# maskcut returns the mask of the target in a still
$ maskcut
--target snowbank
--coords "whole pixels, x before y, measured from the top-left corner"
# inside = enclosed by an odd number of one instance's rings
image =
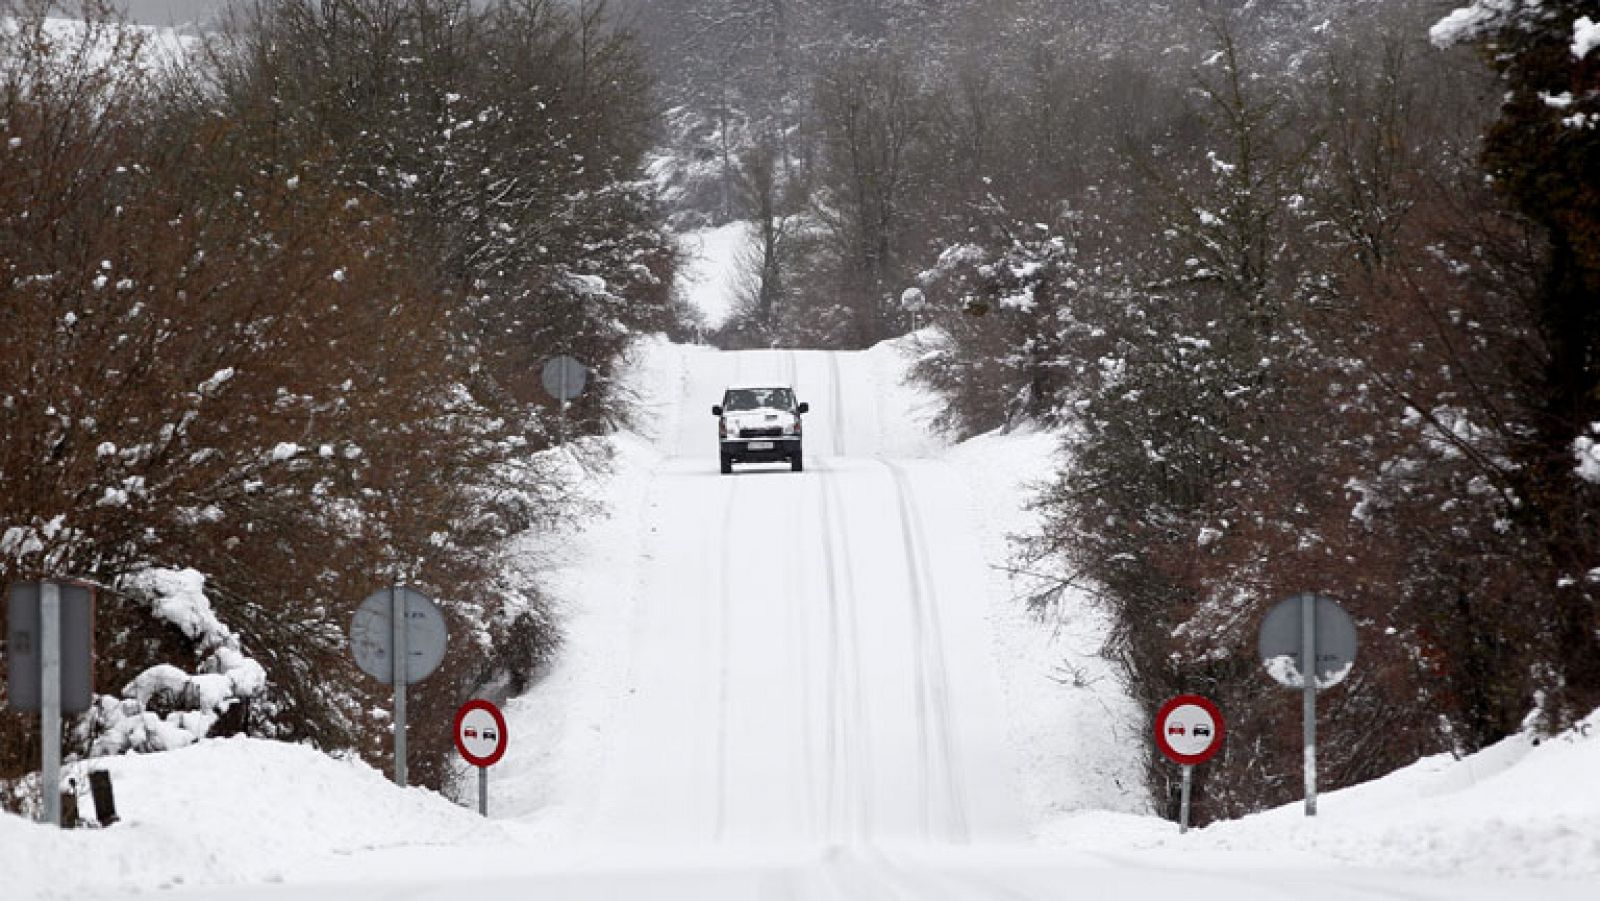
[[[1515,736],[1459,761],[1448,755],[1432,756],[1372,782],[1319,796],[1318,817],[1306,818],[1301,802],[1178,836],[1175,824],[1153,818],[1087,813],[1061,818],[1044,830],[1048,843],[1100,851],[1139,849],[1262,852],[1322,857],[1346,864],[1438,875],[1517,878],[1600,879],[1600,792],[1595,791],[1595,773],[1600,770],[1600,714],[1598,710],[1575,729],[1537,744],[1527,736]]]
[[[238,884],[276,881],[310,863],[359,850],[399,846],[504,842],[500,828],[422,788],[397,789],[378,771],[359,761],[333,759],[305,746],[242,738],[208,741],[167,753],[95,760],[93,766],[111,771],[121,822],[109,828],[60,831],[0,813],[0,869],[5,900],[81,897],[89,891],[131,893],[186,884]],[[79,808],[93,818],[82,765],[65,767],[64,776],[77,779],[83,796]]]

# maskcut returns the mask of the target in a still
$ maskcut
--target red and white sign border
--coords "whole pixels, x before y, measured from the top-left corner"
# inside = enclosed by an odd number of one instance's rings
[[[491,767],[500,760],[506,751],[508,743],[506,721],[497,706],[485,699],[474,699],[466,702],[457,711],[454,719],[453,736],[458,753],[471,765],[482,768]],[[482,710],[488,713],[495,722],[498,729],[499,740],[494,752],[486,757],[475,756],[467,749],[463,740],[462,731],[465,717],[474,710]]]
[[[1220,751],[1226,732],[1224,719],[1218,706],[1208,698],[1193,694],[1184,694],[1170,699],[1162,706],[1154,719],[1155,735],[1158,747],[1164,755],[1175,763],[1187,766],[1197,765],[1208,761]],[[1215,726],[1210,744],[1203,750],[1194,754],[1183,754],[1172,747],[1166,735],[1167,718],[1181,706],[1196,706],[1206,711],[1211,717]]]

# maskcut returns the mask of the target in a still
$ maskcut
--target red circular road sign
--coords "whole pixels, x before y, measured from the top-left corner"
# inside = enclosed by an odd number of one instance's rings
[[[1207,698],[1193,694],[1177,696],[1166,702],[1155,717],[1155,734],[1157,743],[1162,753],[1174,762],[1183,765],[1193,765],[1205,762],[1214,756],[1221,748],[1225,732],[1224,720],[1219,708]]]
[[[507,747],[507,732],[505,719],[498,708],[491,702],[481,699],[474,699],[463,704],[456,713],[454,727],[454,740],[459,753],[471,765],[482,768],[492,766],[501,759]]]

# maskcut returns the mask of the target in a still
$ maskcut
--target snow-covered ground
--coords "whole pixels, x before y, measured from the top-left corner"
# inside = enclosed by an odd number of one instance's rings
[[[187,885],[231,885],[280,882],[287,875],[328,860],[385,847],[508,844],[504,829],[422,788],[398,789],[383,775],[360,761],[336,760],[305,746],[241,738],[206,741],[169,753],[101,758],[94,765],[111,771],[121,822],[107,829],[58,830],[0,814],[0,896],[6,899],[111,897]],[[68,766],[63,778],[76,778],[83,796],[80,808],[92,817],[82,767]]]
[[[1047,434],[990,435],[950,448],[919,426],[932,401],[902,383],[903,353],[892,344],[861,353],[759,351],[731,354],[654,342],[640,349],[632,375],[647,407],[642,433],[618,436],[616,472],[589,485],[611,513],[579,533],[548,538],[537,548],[569,617],[568,647],[546,680],[507,706],[512,750],[491,773],[490,820],[421,789],[398,790],[361,762],[329,759],[307,748],[235,738],[164,754],[110,759],[124,821],[111,828],[63,833],[0,816],[0,897],[11,898],[122,898],[159,889],[171,898],[909,899],[1118,897],[1139,898],[1594,898],[1600,878],[1600,721],[1539,745],[1518,737],[1465,760],[1430,759],[1371,784],[1325,795],[1313,821],[1294,806],[1180,835],[1172,823],[1152,817],[1137,785],[1136,750],[1146,738],[1096,650],[1101,624],[1092,608],[1070,605],[1054,628],[1026,616],[1003,572],[1007,534],[1025,528],[1027,485],[1048,475],[1054,441]],[[792,382],[807,402],[807,472],[757,466],[719,476],[711,405],[726,380]]]

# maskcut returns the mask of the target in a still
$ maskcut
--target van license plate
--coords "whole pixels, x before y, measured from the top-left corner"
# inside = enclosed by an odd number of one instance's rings
[[[773,443],[769,441],[752,441],[747,444],[747,450],[756,451],[771,450],[773,447]]]

